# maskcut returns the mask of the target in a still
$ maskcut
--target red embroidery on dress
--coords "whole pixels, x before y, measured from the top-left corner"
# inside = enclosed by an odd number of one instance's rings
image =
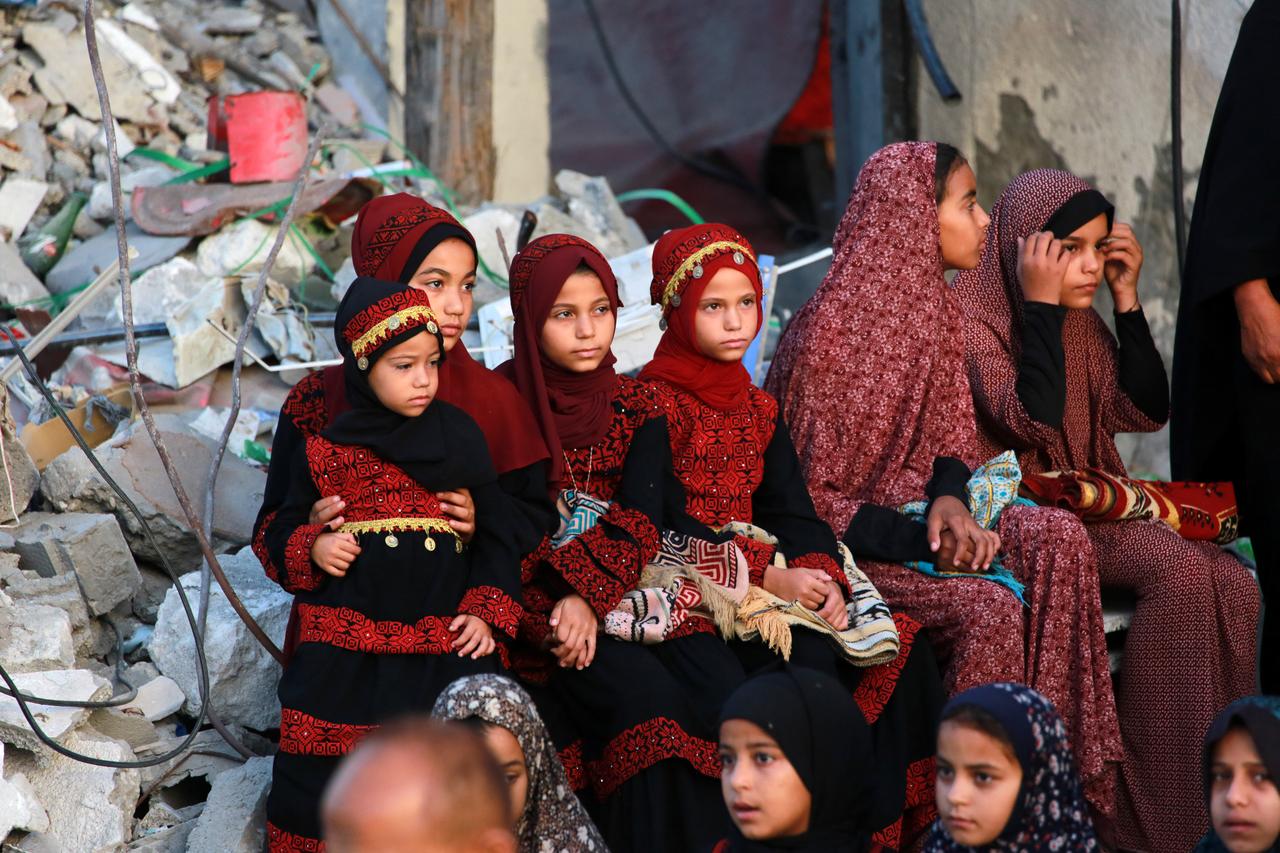
[[[427,654],[442,655],[450,652],[455,635],[447,629],[453,617],[426,616],[412,624],[389,620],[375,621],[353,609],[299,603],[300,643],[321,643],[347,650],[375,654]]]
[[[558,752],[571,788],[575,792],[584,790],[588,784],[586,768],[583,756],[583,745],[581,740],[576,740]]]
[[[339,495],[346,503],[343,512],[345,522],[352,523],[391,518],[433,518],[447,521],[436,495],[422,486],[399,467],[384,460],[366,447],[333,444],[319,435],[307,440],[306,453],[312,478],[320,495]]]
[[[328,414],[325,404],[324,383],[322,371],[315,371],[304,377],[291,389],[282,405],[281,414],[291,419],[298,430],[305,436],[318,435],[328,424]]]
[[[930,756],[912,763],[907,769],[907,787],[904,814],[902,820],[902,831],[904,848],[913,849],[913,845],[924,836],[938,816],[936,807],[935,788],[936,763],[934,757]]]
[[[273,511],[261,519],[254,533],[252,544],[252,551],[263,567],[268,578],[275,582],[280,583],[279,571],[270,558],[270,554],[265,542],[265,532],[279,512]]]
[[[659,532],[652,519],[640,511],[614,506],[602,520],[617,527],[629,535],[634,541],[639,552],[637,556],[641,567],[646,564],[656,555],[660,541]]]
[[[718,527],[733,521],[752,522],[752,499],[763,478],[763,454],[772,439],[777,420],[777,402],[763,392],[752,386],[745,404],[729,412],[722,412],[707,406],[696,398],[663,382],[654,382],[651,387],[667,418],[675,472],[687,491],[687,512],[704,523]]]
[[[499,588],[491,586],[477,586],[467,590],[460,602],[458,608],[459,613],[475,616],[511,637],[516,636],[523,613],[522,606]]]
[[[267,821],[268,853],[319,853],[323,853],[326,849],[325,843],[321,840],[288,832]]]
[[[897,853],[900,849],[903,819],[899,816],[892,824],[874,833],[871,840],[871,853]]]
[[[281,714],[279,751],[286,754],[338,757],[346,755],[360,740],[376,729],[376,725],[359,725],[329,722],[294,709],[283,708]]]
[[[688,734],[679,724],[669,718],[658,717],[631,728],[615,737],[605,746],[600,759],[589,763],[588,768],[596,795],[602,799],[606,798],[632,777],[660,761],[672,758],[681,758],[703,775],[716,779],[720,778],[721,768],[717,744]]]
[[[742,552],[748,563],[749,582],[757,586],[763,586],[763,578],[765,571],[772,562],[777,546],[748,537],[740,535],[734,535],[734,541]]]
[[[662,414],[648,385],[628,376],[620,375],[614,401],[614,414],[604,438],[590,447],[564,450],[567,461],[567,469],[563,480],[557,485],[559,489],[574,488],[574,480],[595,497],[610,502],[614,497],[635,432],[653,416]],[[588,490],[586,484],[589,478],[591,484]]]
[[[290,591],[306,591],[313,590],[319,586],[325,575],[315,567],[311,557],[311,549],[316,539],[326,529],[321,525],[303,525],[296,528],[287,541],[285,548],[285,563],[286,583],[281,585]]]
[[[788,567],[816,569],[824,572],[839,585],[846,595],[851,591],[847,577],[842,566],[829,556],[818,552],[798,556],[787,560]]]
[[[579,536],[552,552],[549,561],[556,571],[593,609],[600,618],[614,608],[629,589],[601,570],[599,559],[609,560],[608,565],[616,565],[622,560],[619,553],[604,552],[595,556],[587,547],[586,539],[594,534],[599,535],[599,527]]]
[[[891,698],[909,655],[916,634],[922,625],[905,614],[894,612],[893,617],[899,633],[900,647],[898,655],[892,662],[867,668],[853,695],[869,724],[875,723]]]

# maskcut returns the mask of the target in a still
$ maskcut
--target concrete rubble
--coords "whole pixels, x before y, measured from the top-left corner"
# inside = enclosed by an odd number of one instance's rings
[[[160,758],[183,743],[201,705],[193,631],[165,563],[175,571],[194,611],[199,606],[201,553],[129,389],[122,333],[124,303],[114,279],[89,300],[75,297],[117,259],[117,244],[104,129],[89,69],[78,5],[45,1],[0,11],[0,323],[23,344],[74,303],[64,334],[81,340],[49,347],[36,361],[41,378],[90,443],[96,459],[129,498],[123,501],[57,422],[54,408],[0,345],[0,507],[0,665],[16,680],[44,737],[72,750],[115,761]],[[258,0],[132,0],[97,6],[97,32],[114,111],[131,271],[141,389],[197,515],[203,514],[208,470],[229,412],[231,363],[288,194],[288,182],[230,183],[229,152],[209,126],[209,99],[273,90],[304,91],[309,134],[325,119],[337,124],[313,172],[318,178],[274,262],[243,362],[242,407],[220,468],[212,524],[212,545],[241,603],[279,646],[293,599],[266,576],[249,547],[281,404],[294,381],[336,356],[330,319],[355,274],[349,247],[359,204],[379,194],[406,191],[445,206],[450,195],[400,147],[363,123],[370,101],[344,77],[326,45],[304,4]],[[257,756],[246,761],[206,722],[190,754],[139,771],[92,766],[59,755],[40,739],[13,697],[0,695],[0,845],[6,853],[258,851],[263,843],[265,803],[279,721],[279,665],[256,641],[214,583],[204,639],[215,709],[235,738]],[[468,341],[494,363],[508,358],[510,314],[499,233],[512,253],[526,209],[539,218],[533,236],[564,231],[584,237],[627,266],[619,341],[627,359],[639,359],[657,338],[657,315],[638,296],[648,283],[627,284],[648,244],[604,179],[565,170],[543,196],[518,204],[483,203],[453,209],[476,237],[482,264]],[[38,699],[110,705],[53,706]],[[154,538],[149,537],[128,504],[136,506]]]

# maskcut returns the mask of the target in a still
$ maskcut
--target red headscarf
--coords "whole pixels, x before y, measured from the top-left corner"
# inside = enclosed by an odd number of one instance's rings
[[[500,473],[522,468],[549,457],[528,408],[512,384],[488,369],[471,357],[460,339],[447,354],[439,369],[439,386],[436,398],[464,410],[484,432],[496,470]],[[442,241],[451,237],[461,239],[475,250],[474,237],[449,213],[410,194],[402,193],[375,198],[361,209],[352,238],[352,260],[358,274],[407,284],[427,254]]]
[[[966,345],[969,374],[985,445],[989,448],[1016,447],[1025,472],[1096,467],[1118,476],[1127,473],[1113,439],[1116,432],[1153,431],[1161,426],[1143,414],[1117,385],[1117,343],[1094,308],[1068,310],[1062,327],[1067,380],[1067,400],[1061,429],[1035,421],[1023,410],[1015,388],[1021,345],[1023,293],[1017,275],[1018,239],[1047,228],[1061,239],[1100,213],[1110,214],[1110,206],[1098,207],[1096,191],[1081,179],[1061,170],[1039,169],[1022,174],[1010,183],[992,209],[988,241],[978,268],[960,273],[953,284],[967,314]]]
[[[710,407],[722,411],[729,411],[744,403],[751,385],[750,372],[739,362],[724,362],[707,357],[697,347],[695,331],[696,311],[707,285],[718,271],[725,268],[735,269],[747,275],[756,290],[757,329],[762,321],[762,288],[755,252],[745,237],[726,225],[709,223],[669,231],[657,242],[653,254],[652,304],[662,306],[666,330],[652,360],[642,371],[639,378],[645,381],[664,381],[693,395]]]
[[[585,373],[567,371],[548,360],[539,346],[542,329],[566,279],[584,262],[600,279],[615,316],[621,304],[616,280],[605,257],[587,241],[568,234],[550,234],[532,241],[513,258],[510,279],[510,297],[515,320],[514,357],[496,369],[498,373],[513,382],[534,413],[544,442],[550,452],[552,472],[548,482],[559,483],[563,467],[563,448],[585,448],[601,440],[608,430],[612,416],[611,407],[618,385],[611,351],[596,369]]]
[[[978,461],[976,426],[965,368],[962,309],[943,275],[935,186],[935,143],[897,143],[878,150],[863,166],[834,240],[832,265],[820,288],[792,319],[778,346],[765,387],[781,401],[818,514],[835,530],[843,531],[862,502],[893,506],[923,498],[936,456],[953,456],[972,466]]]

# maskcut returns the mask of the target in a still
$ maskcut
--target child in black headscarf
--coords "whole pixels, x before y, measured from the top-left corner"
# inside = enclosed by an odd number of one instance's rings
[[[318,808],[321,793],[340,760],[359,739],[393,716],[414,711],[429,712],[439,692],[457,677],[500,669],[496,634],[514,635],[520,618],[518,554],[503,520],[508,517],[482,432],[466,413],[434,398],[443,350],[439,326],[425,294],[402,285],[359,277],[336,312],[335,336],[342,355],[349,409],[299,449],[288,499],[263,533],[274,579],[297,596],[300,643],[282,676],[278,692],[282,708],[279,746],[267,808],[269,850],[309,849],[320,840]],[[477,508],[477,530],[468,548],[449,523],[437,494],[463,487],[470,489]],[[321,495],[338,495],[346,502],[343,517],[325,525],[308,523],[310,508]]]
[[[1203,761],[1206,796],[1213,827],[1196,849],[1195,853],[1275,853],[1280,850],[1280,790],[1277,786],[1280,779],[1280,697],[1256,696],[1240,700],[1228,706],[1214,721],[1206,737]]]
[[[1013,851],[1020,853],[1083,853],[1100,850],[1063,723],[1049,700],[1027,686],[1001,682],[972,688],[952,698],[944,709],[938,735],[936,798],[939,816],[925,844],[926,853]]]
[[[875,773],[871,732],[850,694],[833,678],[819,672],[789,665],[782,665],[746,682],[728,699],[721,715],[720,744],[722,794],[736,829],[732,837],[716,846],[715,853],[782,850],[819,853],[859,853],[866,850],[875,823],[873,778]]]

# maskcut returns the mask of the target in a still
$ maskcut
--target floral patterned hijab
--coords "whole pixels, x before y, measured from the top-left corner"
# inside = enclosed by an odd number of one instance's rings
[[[498,675],[484,674],[461,678],[453,682],[439,697],[432,712],[438,718],[461,721],[474,717],[509,730],[519,743],[524,755],[529,777],[529,788],[524,813],[518,817],[517,828],[521,853],[582,853],[586,851],[608,852],[604,841],[571,788],[557,753],[529,694],[511,679]]]
[[[979,708],[997,719],[1008,735],[1023,772],[1022,790],[1004,831],[993,843],[980,848],[963,847],[952,839],[939,821],[935,822],[926,841],[925,853],[1012,851],[1019,853],[1083,853],[1100,850],[1063,722],[1049,700],[1031,688],[1011,683],[997,683],[966,690],[949,701],[942,714],[944,722],[954,711],[967,706]]]

